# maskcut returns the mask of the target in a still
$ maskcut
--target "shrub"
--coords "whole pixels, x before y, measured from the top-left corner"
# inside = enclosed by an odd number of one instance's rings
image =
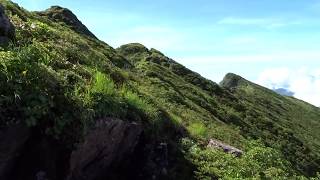
[[[96,72],[95,76],[94,77],[94,81],[91,87],[90,91],[93,93],[98,93],[106,95],[110,95],[111,96],[115,94],[115,86],[112,80],[104,74],[100,72]]]
[[[197,138],[206,137],[207,135],[207,129],[204,124],[203,124],[199,122],[194,122],[190,124],[187,128],[190,134],[195,137]]]
[[[254,141],[248,142],[247,150],[242,157],[238,158],[233,155],[225,153],[223,151],[216,149],[211,149],[207,148],[203,149],[197,145],[188,141],[184,141],[184,147],[188,149],[186,154],[191,161],[197,166],[196,174],[199,179],[210,179],[214,178],[229,179],[246,179],[250,178],[257,179],[286,179],[290,177],[297,177],[290,169],[291,168],[289,164],[280,153],[274,149],[270,148],[264,146],[258,142]]]

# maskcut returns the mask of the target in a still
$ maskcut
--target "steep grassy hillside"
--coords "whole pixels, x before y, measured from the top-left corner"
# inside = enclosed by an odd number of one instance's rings
[[[13,151],[10,144],[1,144],[6,148],[0,149],[0,178],[17,179],[31,179],[46,172],[48,179],[70,179],[81,176],[72,174],[74,152],[81,152],[82,142],[92,139],[92,131],[104,121],[115,126],[107,128],[111,135],[106,137],[118,137],[114,129],[124,131],[118,134],[137,134],[140,130],[129,131],[132,124],[115,123],[109,119],[120,119],[125,122],[141,126],[143,131],[136,142],[130,141],[131,147],[125,145],[117,151],[113,150],[109,158],[98,156],[93,158],[93,164],[97,161],[103,163],[96,167],[109,167],[100,171],[93,170],[88,173],[108,172],[109,174],[98,174],[91,179],[129,179],[246,179],[304,179],[315,177],[320,170],[320,109],[296,99],[279,95],[272,91],[254,84],[234,74],[228,74],[220,85],[204,78],[154,49],[149,49],[138,43],[127,44],[115,49],[95,37],[76,17],[70,10],[55,6],[43,12],[29,12],[9,1],[0,0],[6,9],[6,13],[15,27],[15,38],[8,44],[2,45],[0,53],[0,127],[0,140],[12,137],[12,141],[19,142],[19,147]],[[241,157],[224,152],[218,148],[207,147],[210,138],[244,151]],[[25,141],[20,142],[21,133],[15,129],[16,125],[22,125],[26,131]],[[53,163],[50,159],[54,159],[60,152],[64,155]],[[114,155],[116,159],[110,165],[106,163]],[[7,158],[11,151],[15,158]],[[38,150],[48,155],[37,155]],[[45,147],[58,147],[56,151]],[[114,147],[111,142],[106,149]],[[128,156],[126,148],[131,148]],[[79,167],[87,167],[80,163]]]
[[[319,146],[320,139],[319,128],[319,117],[320,113],[318,108],[292,97],[282,96],[268,89],[250,82],[234,74],[227,74],[221,84],[221,86],[227,88],[245,105],[247,110],[241,113],[246,117],[242,119],[243,123],[240,125],[245,133],[252,137],[258,137],[264,139],[267,145],[275,148],[279,148],[286,157],[302,172],[312,173],[318,169],[320,162],[319,156],[320,151]]]
[[[184,118],[180,121],[189,131],[193,136],[203,138],[206,140],[210,138],[216,138],[241,147],[243,143],[241,139],[246,138],[261,139],[264,144],[282,152],[286,159],[290,161],[297,171],[307,175],[317,172],[319,168],[319,150],[318,145],[320,136],[318,131],[319,127],[319,109],[301,101],[293,98],[281,96],[270,90],[254,84],[234,74],[228,74],[221,83],[221,87],[214,83],[189,70],[155,50],[148,50],[140,44],[129,44],[118,48],[117,51],[136,65],[137,69],[144,73],[141,83],[144,89],[149,95],[154,96],[158,102],[171,102],[164,108],[176,116]],[[167,84],[166,89],[162,88],[164,84]],[[237,131],[239,127],[241,131]]]

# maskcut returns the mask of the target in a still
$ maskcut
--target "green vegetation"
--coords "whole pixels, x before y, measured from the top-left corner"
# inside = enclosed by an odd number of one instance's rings
[[[312,171],[318,171],[320,163],[319,158],[320,153],[319,151],[320,135],[318,129],[320,128],[319,119],[320,114],[318,108],[290,97],[284,97],[273,92],[265,88],[252,83],[236,75],[228,74],[221,84],[225,87],[228,88],[232,87],[234,83],[228,83],[231,82],[237,82],[235,88],[232,88],[233,94],[243,103],[246,108],[246,111],[240,111],[241,116],[245,117],[239,125],[246,136],[262,138],[266,145],[280,150],[288,160],[294,164],[299,171],[308,174],[312,174]]]
[[[184,157],[192,164],[194,178],[201,179],[219,178],[224,179],[302,179],[316,176],[320,169],[320,109],[293,98],[284,97],[232,74],[227,75],[221,86],[200,76],[154,49],[149,50],[141,44],[128,44],[116,49],[80,31],[74,31],[71,25],[58,20],[52,21],[43,14],[29,12],[8,1],[0,0],[6,7],[9,16],[16,28],[16,41],[0,49],[0,126],[4,127],[19,122],[25,122],[28,126],[41,129],[43,133],[59,139],[71,148],[78,142],[98,118],[112,117],[142,123],[148,138],[169,142],[174,148],[171,154],[172,163],[168,172],[172,179],[183,179],[190,169],[189,165],[183,164],[178,154],[182,152]],[[217,149],[210,149],[205,146],[211,138],[218,140],[244,150],[244,155],[238,158]]]
[[[285,177],[292,179],[299,178],[293,174],[292,169],[289,162],[285,161],[281,153],[271,148],[263,146],[261,142],[255,141],[251,141],[246,144],[246,152],[243,156],[239,158],[229,154],[223,152],[218,150],[208,149],[202,149],[198,146],[193,143],[189,140],[184,140],[183,142],[184,146],[191,146],[190,148],[186,148],[189,150],[189,157],[198,167],[196,174],[199,179],[223,178],[224,179],[282,179]]]

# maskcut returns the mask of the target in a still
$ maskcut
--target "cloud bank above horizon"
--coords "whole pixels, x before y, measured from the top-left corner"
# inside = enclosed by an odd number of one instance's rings
[[[320,108],[320,68],[314,69],[307,68],[291,69],[284,67],[283,68],[279,68],[267,69],[261,72],[256,82],[261,85],[271,89],[275,89],[282,88],[286,89],[294,93],[294,97],[303,100],[312,104]]]

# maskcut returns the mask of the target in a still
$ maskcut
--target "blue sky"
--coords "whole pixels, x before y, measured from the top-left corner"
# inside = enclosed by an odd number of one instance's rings
[[[59,5],[71,9],[88,28],[101,39],[115,48],[123,44],[133,42],[139,42],[150,48],[155,48],[163,52],[168,56],[210,79],[219,82],[227,72],[233,72],[255,82],[270,88],[284,87],[294,92],[296,97],[320,106],[320,0],[210,0],[167,0],[155,1],[139,0],[135,1],[113,0],[104,1],[100,0],[79,0],[75,1],[67,0],[14,0],[28,10],[43,10],[53,5]]]

